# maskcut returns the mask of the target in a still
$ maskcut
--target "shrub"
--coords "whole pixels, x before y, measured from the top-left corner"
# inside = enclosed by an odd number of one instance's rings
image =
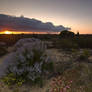
[[[83,52],[85,56],[86,55],[88,58],[90,55],[90,54],[89,50],[85,49],[84,50]]]
[[[86,56],[82,54],[82,55],[79,56],[79,59],[82,60],[87,60],[87,56]]]
[[[60,75],[62,74],[67,70],[71,68],[72,68],[73,63],[71,62],[73,61],[69,61],[65,62],[61,62],[55,65],[54,64],[55,70],[55,74]],[[54,76],[55,76],[55,75],[54,74]]]
[[[42,79],[47,72],[49,73],[53,67],[52,61],[51,61],[50,57],[47,56],[45,52],[46,48],[45,44],[44,44],[40,41],[36,42],[30,43],[28,43],[17,49],[15,53],[14,51],[14,55],[12,55],[12,56],[13,59],[13,57],[17,59],[15,61],[12,59],[13,60],[9,59],[12,57],[10,57],[7,58],[11,61],[6,68],[7,70],[6,76],[3,79],[5,83],[10,84],[10,85],[16,83],[14,84],[22,85],[24,83],[31,82],[33,84],[37,83],[41,85],[42,85],[42,81],[43,81]],[[14,63],[11,63],[12,62]]]
[[[80,37],[76,37],[74,40],[78,45],[80,48],[90,48],[91,50],[92,46],[92,43],[91,45],[92,39],[92,37],[88,36],[78,36]]]
[[[90,55],[90,52],[89,51],[85,49],[84,51],[83,49],[83,52],[79,57],[80,60],[87,60]]]
[[[45,43],[41,42],[41,40],[33,38],[23,38],[25,39],[20,39],[14,46],[14,47],[16,51],[19,47],[20,50],[21,47],[25,47],[26,45],[29,46],[30,48],[33,47],[35,48],[34,46],[36,46],[36,48],[37,48],[36,44],[37,46],[38,44],[38,48],[42,47],[40,48],[42,49],[43,48],[45,49],[47,47],[43,47],[43,46],[47,46],[45,45],[44,44]],[[42,46],[42,45],[39,44],[43,44],[44,45]],[[30,45],[28,45],[28,44],[29,44]]]
[[[65,31],[61,31],[60,36],[60,37],[67,38],[71,38],[75,36],[74,32],[69,31],[67,30],[63,30]]]
[[[56,47],[68,50],[73,49],[77,49],[78,47],[78,45],[73,41],[71,40],[73,39],[62,39],[60,40],[55,43]]]

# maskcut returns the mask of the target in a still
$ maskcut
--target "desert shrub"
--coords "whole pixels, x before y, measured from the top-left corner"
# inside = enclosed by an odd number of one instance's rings
[[[53,44],[55,44],[57,48],[61,48],[65,50],[76,49],[78,48],[78,45],[73,41],[71,40],[73,39],[62,39],[60,40],[55,43]]]
[[[71,68],[72,68],[73,62],[71,61],[67,61],[69,62],[61,62],[57,64],[54,65],[55,68],[54,71],[57,76],[62,74],[67,70]],[[55,76],[55,75],[54,74],[54,76]]]
[[[87,56],[86,56],[82,54],[79,56],[80,61],[81,60],[87,60]]]
[[[80,36],[82,37],[76,37],[74,40],[78,45],[80,48],[92,48],[92,43],[91,45],[92,41],[92,37],[83,36],[85,37]]]
[[[68,41],[71,43],[76,44],[78,48],[90,48],[91,50],[92,46],[92,43],[91,45],[92,41],[92,37],[90,36],[85,35],[75,36],[76,35],[72,36],[73,35],[68,31],[63,31],[65,32],[62,31],[58,37],[60,39],[57,39],[57,43],[54,45],[58,44],[59,45],[62,40],[65,39],[66,39],[68,43]],[[71,35],[69,35],[70,33]],[[69,33],[69,34],[68,35],[68,33]],[[60,42],[60,40],[61,40],[61,41]]]
[[[77,49],[73,49],[71,50],[73,54],[74,53],[77,54],[78,52],[78,50]]]
[[[22,85],[24,83],[30,82],[32,84],[38,84],[42,85],[43,81],[43,77],[44,78],[46,73],[50,74],[53,69],[53,64],[49,56],[47,56],[45,52],[46,48],[45,44],[44,44],[40,41],[35,41],[32,43],[28,43],[25,45],[21,45],[23,46],[19,48],[18,46],[18,48],[14,53],[14,55],[12,55],[12,61],[10,56],[9,58],[8,56],[9,61],[10,59],[8,66],[6,67],[7,71],[6,69],[6,74],[4,78],[3,77],[4,82],[11,85],[14,84]],[[15,58],[15,62],[14,60]],[[12,62],[14,63],[11,63]]]
[[[90,54],[89,50],[85,49],[83,50],[84,56],[85,54],[88,58],[90,55]]]
[[[67,30],[63,30],[65,31],[61,31],[60,36],[60,37],[67,38],[71,38],[75,36],[74,32],[69,31]]]
[[[39,48],[43,49],[41,48],[45,49],[45,47],[43,47],[47,45],[44,45],[45,43],[41,42],[41,40],[33,38],[23,38],[25,39],[21,39],[17,42],[16,43],[14,46],[14,47],[16,51],[19,47],[20,50],[21,47],[25,47],[26,45],[29,46],[31,49],[31,47],[37,48],[36,44],[37,46],[38,44],[38,48]],[[29,44],[30,45],[28,45],[28,44]],[[42,44],[43,44],[43,45],[42,45]],[[35,47],[35,46],[36,46],[36,47]]]
[[[87,60],[90,55],[90,52],[88,50],[84,49],[83,51],[84,52],[80,54],[79,59],[80,60]]]

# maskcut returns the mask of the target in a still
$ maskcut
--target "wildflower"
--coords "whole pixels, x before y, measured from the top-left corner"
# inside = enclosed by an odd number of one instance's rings
[[[71,87],[67,85],[66,88],[70,88]]]
[[[70,83],[74,82],[72,81],[71,79]]]
[[[66,88],[63,88],[63,92],[66,92]]]

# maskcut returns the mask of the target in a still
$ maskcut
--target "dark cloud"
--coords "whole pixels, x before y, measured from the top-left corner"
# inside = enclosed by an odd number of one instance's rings
[[[59,32],[63,30],[69,29],[71,28],[65,28],[64,26],[60,25],[61,26],[56,26],[54,25],[50,22],[42,23],[44,22],[34,19],[30,19],[22,16],[20,17],[11,16],[2,14],[0,14],[0,30],[1,30],[5,28],[15,31],[19,31],[30,32]]]

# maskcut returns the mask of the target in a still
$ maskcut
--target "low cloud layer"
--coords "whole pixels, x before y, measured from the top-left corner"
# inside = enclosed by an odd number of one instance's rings
[[[70,28],[65,28],[65,27],[61,25],[57,26],[53,25],[53,23],[49,22],[44,23],[41,21],[35,19],[31,19],[24,17],[18,17],[12,16],[1,14],[0,15],[0,31],[2,31],[4,29],[8,29],[14,31],[18,31],[16,32],[20,31],[18,32],[22,31],[27,32],[59,32],[63,30],[67,30],[65,29],[70,30]]]

